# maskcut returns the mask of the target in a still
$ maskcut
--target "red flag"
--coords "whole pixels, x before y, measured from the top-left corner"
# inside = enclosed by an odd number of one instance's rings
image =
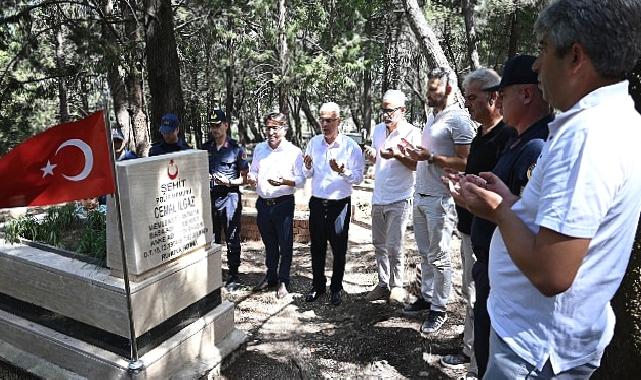
[[[46,205],[93,197],[114,192],[115,188],[106,136],[103,111],[99,111],[82,120],[63,124],[52,127],[20,144],[0,159],[0,208],[11,207]]]

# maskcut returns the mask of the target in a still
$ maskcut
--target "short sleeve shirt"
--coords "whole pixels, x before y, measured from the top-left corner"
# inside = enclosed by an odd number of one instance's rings
[[[452,157],[456,155],[455,148],[456,145],[470,145],[475,135],[475,129],[467,111],[462,109],[456,104],[452,104],[447,107],[435,115],[431,112],[423,130],[422,137],[421,146],[426,147],[432,154]],[[442,183],[441,178],[444,174],[443,169],[436,165],[428,163],[427,161],[418,161],[416,171],[416,192],[421,194],[443,196],[450,196],[449,189]]]
[[[245,149],[234,140],[228,138],[222,146],[218,149],[214,140],[209,140],[203,145],[203,149],[208,151],[209,169],[209,174],[214,174],[218,173],[228,179],[235,179],[240,177],[240,173],[249,169],[249,165],[245,151]]]
[[[628,93],[628,81],[595,89],[580,100],[570,109],[557,115],[555,120],[549,125],[550,135],[521,198],[511,209],[535,234],[542,226],[570,237],[590,239],[587,252],[569,289],[552,297],[546,297],[538,291],[512,261],[499,231],[495,231],[490,248],[489,274],[491,289],[488,306],[493,328],[515,353],[539,369],[549,360],[555,374],[586,363],[598,364],[603,351],[613,336],[614,316],[609,303],[619,286],[627,267],[641,209],[641,167],[638,163],[638,143],[641,139],[641,117]]]

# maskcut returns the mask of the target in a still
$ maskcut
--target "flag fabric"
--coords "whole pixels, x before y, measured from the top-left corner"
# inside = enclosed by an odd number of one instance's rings
[[[24,206],[36,206],[61,203],[115,192],[115,185],[105,127],[103,111],[99,111],[82,120],[54,126],[39,134],[28,139],[13,149],[0,159],[0,208]]]

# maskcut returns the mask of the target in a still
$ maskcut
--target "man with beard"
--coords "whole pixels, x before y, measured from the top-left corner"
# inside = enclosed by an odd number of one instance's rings
[[[450,68],[438,67],[428,72],[428,87],[427,91],[428,105],[433,108],[423,130],[421,147],[407,149],[408,156],[417,162],[416,170],[417,174],[414,198],[413,219],[416,243],[421,257],[421,296],[414,303],[406,305],[403,312],[414,314],[426,311],[427,316],[420,329],[423,334],[433,333],[442,327],[447,319],[446,309],[452,286],[452,270],[450,244],[457,217],[454,202],[447,188],[441,180],[445,168],[464,171],[474,133],[474,128],[467,112],[454,101],[454,90],[457,85],[456,76]]]
[[[463,80],[463,85],[465,96],[465,104],[472,119],[479,124],[476,135],[471,144],[465,170],[469,174],[477,174],[493,169],[507,141],[513,134],[514,130],[503,123],[498,91],[489,88],[498,85],[501,79],[499,75],[492,69],[482,67],[469,73]],[[457,206],[458,223],[457,228],[461,237],[460,249],[462,266],[462,296],[466,304],[466,308],[463,337],[463,350],[459,353],[445,356],[440,360],[445,366],[456,367],[468,364],[468,371],[467,378],[477,378],[477,368],[473,347],[474,337],[474,327],[476,320],[473,310],[476,298],[475,285],[473,278],[473,269],[476,259],[472,249],[471,234],[472,215],[468,210]]]
[[[324,274],[328,239],[332,249],[333,263],[330,289],[332,305],[336,306],[341,304],[342,283],[345,267],[349,228],[351,213],[351,201],[352,185],[363,182],[363,153],[355,141],[339,132],[341,118],[338,104],[331,102],[322,104],[319,111],[322,134],[314,137],[308,143],[304,159],[304,172],[306,177],[312,179],[311,189],[312,193],[309,203],[309,228],[311,243],[312,270],[313,274],[312,289],[305,295],[305,301],[314,302],[326,292],[326,278]]]
[[[271,288],[277,288],[276,296],[280,299],[287,296],[289,283],[293,249],[293,228],[295,204],[294,195],[295,189],[303,187],[305,180],[302,170],[303,164],[302,151],[284,138],[287,129],[286,116],[281,113],[274,112],[267,115],[264,120],[264,130],[268,140],[257,145],[254,151],[253,158],[248,176],[248,182],[256,186],[256,191],[258,198],[256,202],[257,216],[257,223],[265,248],[265,262],[267,269],[265,278],[255,287],[255,291],[261,291]]]
[[[365,147],[365,157],[375,165],[375,180],[372,201],[372,239],[375,250],[378,274],[378,285],[365,296],[368,301],[387,299],[391,302],[401,303],[405,300],[403,239],[409,213],[410,201],[414,187],[414,172],[417,164],[403,154],[398,147],[407,144],[417,145],[420,141],[420,130],[405,120],[405,96],[400,90],[388,90],[383,97],[381,109],[383,123],[376,125],[372,134],[372,146]]]
[[[211,198],[214,241],[219,245],[224,232],[227,248],[228,277],[225,286],[228,291],[237,290],[240,286],[238,271],[241,259],[240,223],[242,208],[241,197],[239,186],[245,183],[249,165],[247,159],[244,148],[239,145],[236,140],[229,138],[227,134],[229,123],[224,112],[220,110],[214,110],[210,122],[210,139],[203,145],[203,149],[208,151],[209,163],[210,190]]]

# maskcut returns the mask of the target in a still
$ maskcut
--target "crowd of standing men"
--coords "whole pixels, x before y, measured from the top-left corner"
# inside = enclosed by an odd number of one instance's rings
[[[381,123],[374,127],[370,145],[362,147],[340,132],[341,118],[339,105],[330,101],[319,106],[321,134],[310,139],[304,152],[286,139],[286,116],[276,112],[264,116],[265,142],[256,145],[250,165],[244,148],[228,136],[229,120],[223,111],[217,110],[211,115],[209,141],[203,146],[209,153],[214,239],[219,243],[224,232],[228,258],[227,290],[233,291],[239,288],[241,185],[255,186],[258,227],[265,247],[265,277],[254,290],[274,289],[279,299],[288,296],[293,246],[294,192],[310,178],[312,195],[309,201],[312,272],[312,283],[303,300],[313,303],[327,292],[325,265],[328,241],[333,253],[330,303],[341,305],[353,186],[363,180],[365,159],[375,166],[372,202],[372,242],[375,248],[378,283],[364,298],[369,301],[384,299],[403,306],[404,314],[426,314],[420,332],[434,335],[447,320],[447,306],[452,288],[451,242],[455,227],[461,236],[462,292],[466,305],[463,350],[441,358],[444,365],[467,365],[469,378],[504,379],[588,379],[597,367],[614,331],[614,317],[609,304],[624,275],[641,209],[641,166],[634,164],[636,145],[641,139],[641,116],[635,111],[625,78],[641,55],[641,1],[558,0],[551,3],[540,14],[534,27],[541,48],[538,57],[527,55],[512,56],[505,63],[502,77],[488,67],[475,70],[464,77],[465,109],[454,100],[458,79],[448,67],[437,67],[428,73],[427,100],[431,110],[422,131],[405,120],[405,95],[399,90],[387,90],[381,102]],[[407,304],[403,242],[410,213],[420,258],[420,296]],[[151,147],[150,156],[191,148],[180,137],[177,116],[167,113],[160,124],[163,141]],[[119,146],[120,159],[133,158]]]

